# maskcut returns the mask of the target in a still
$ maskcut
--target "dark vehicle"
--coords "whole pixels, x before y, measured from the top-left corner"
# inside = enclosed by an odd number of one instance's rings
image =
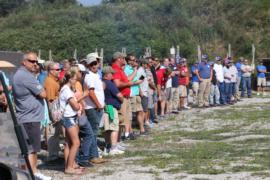
[[[9,180],[9,179],[13,180],[19,179],[17,180],[39,179],[34,177],[30,164],[27,157],[28,155],[28,150],[31,146],[27,142],[27,137],[25,134],[24,130],[17,121],[14,110],[13,105],[9,91],[5,81],[5,77],[3,71],[0,70],[0,84],[2,88],[1,92],[5,95],[7,100],[8,108],[7,112],[0,113],[0,172],[0,180]],[[10,63],[6,62],[0,62],[0,69],[12,67]]]

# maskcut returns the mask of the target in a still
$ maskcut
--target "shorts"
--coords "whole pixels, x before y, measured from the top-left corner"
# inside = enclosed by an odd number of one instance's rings
[[[39,152],[41,148],[41,135],[40,126],[40,122],[31,122],[27,123],[23,123],[23,126],[27,135],[29,139],[30,145],[32,145],[33,151],[31,152]]]
[[[145,112],[149,111],[148,110],[148,97],[144,96],[141,98],[141,102],[144,113]]]
[[[119,118],[119,125],[124,125],[128,123],[132,120],[132,115],[131,108],[130,99],[126,98],[124,98],[122,105],[121,103],[121,108],[118,112]]]
[[[132,108],[131,111],[134,112],[138,112],[143,111],[142,103],[141,98],[140,96],[133,96],[135,97],[131,97],[130,102]]]
[[[166,100],[169,101],[171,98],[171,88],[166,88],[165,91]]]
[[[114,108],[114,119],[110,121],[109,116],[106,112],[103,114],[104,122],[104,130],[107,131],[119,131],[119,120],[118,113],[117,109]]]
[[[263,87],[267,86],[266,85],[266,78],[257,78],[257,86],[260,87],[262,86]]]
[[[159,100],[162,101],[166,101],[166,98],[165,89],[161,89],[160,91],[160,95]]]
[[[148,97],[148,109],[150,109],[154,108],[155,98],[154,96],[156,96],[156,94],[150,94]]]
[[[180,85],[179,88],[180,93],[180,97],[187,97],[187,89],[185,85]]]
[[[72,127],[78,124],[78,120],[77,116],[72,116],[74,117],[63,117],[61,120],[61,122],[62,126],[63,126],[67,129]]]

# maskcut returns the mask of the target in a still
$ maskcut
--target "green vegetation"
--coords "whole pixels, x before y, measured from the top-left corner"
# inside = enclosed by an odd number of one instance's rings
[[[218,1],[206,0],[136,0],[104,1],[103,5],[91,7],[83,7],[76,4],[74,0],[33,0],[27,3],[21,0],[12,1],[0,0],[1,9],[0,14],[5,17],[0,18],[0,50],[6,50],[23,51],[32,50],[36,51],[42,49],[42,58],[48,58],[48,49],[52,50],[54,59],[59,59],[71,57],[76,47],[81,58],[96,48],[104,48],[106,58],[109,59],[114,51],[119,50],[123,47],[126,47],[128,52],[134,52],[141,55],[144,51],[144,47],[151,46],[153,54],[159,56],[164,56],[168,55],[169,47],[179,44],[181,55],[195,61],[197,44],[200,44],[204,52],[208,52],[213,56],[217,54],[225,56],[228,43],[232,44],[233,55],[237,57],[243,55],[249,58],[251,57],[251,44],[254,43],[257,48],[257,56],[261,57],[270,55],[269,49],[270,45],[269,31],[270,21],[269,15],[270,1],[266,0],[222,0]],[[4,5],[9,6],[3,10]]]
[[[122,158],[131,158],[138,157],[133,163],[146,167],[154,167],[158,169],[154,172],[165,172],[175,174],[182,172],[193,174],[220,174],[228,172],[250,172],[255,176],[267,177],[269,175],[270,163],[269,157],[270,155],[269,135],[270,133],[269,129],[265,129],[263,125],[269,124],[269,104],[261,104],[261,107],[256,104],[251,105],[235,106],[227,107],[224,109],[215,110],[215,113],[211,112],[201,112],[198,118],[195,113],[193,117],[188,120],[191,124],[197,123],[200,128],[193,131],[181,130],[186,125],[181,123],[187,120],[172,118],[168,122],[171,126],[166,129],[154,131],[150,137],[139,139],[132,143],[132,147]],[[218,123],[210,129],[203,129],[209,126],[209,117]],[[175,121],[181,121],[176,124],[176,128],[172,127]],[[250,128],[255,124],[260,124],[261,126]]]

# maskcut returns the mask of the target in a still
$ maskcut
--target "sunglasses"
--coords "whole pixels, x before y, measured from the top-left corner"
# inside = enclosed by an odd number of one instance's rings
[[[59,69],[52,69],[56,71],[60,71],[62,69],[57,68]]]
[[[98,64],[98,63],[99,62],[95,61],[91,63],[90,66],[94,66]]]
[[[33,64],[37,64],[39,62],[36,60],[27,59],[27,61]]]

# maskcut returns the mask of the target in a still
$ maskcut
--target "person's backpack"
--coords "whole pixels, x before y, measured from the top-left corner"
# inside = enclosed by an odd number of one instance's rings
[[[50,105],[49,109],[51,117],[53,123],[59,122],[62,118],[63,116],[63,112],[64,112],[61,108],[60,103],[60,99],[58,98],[54,100]]]
[[[60,98],[59,97],[57,98],[52,102],[50,103],[49,108],[49,112],[51,119],[53,123],[59,122],[62,118],[68,104],[68,103],[67,101],[64,108],[65,109],[61,108],[60,102]]]

